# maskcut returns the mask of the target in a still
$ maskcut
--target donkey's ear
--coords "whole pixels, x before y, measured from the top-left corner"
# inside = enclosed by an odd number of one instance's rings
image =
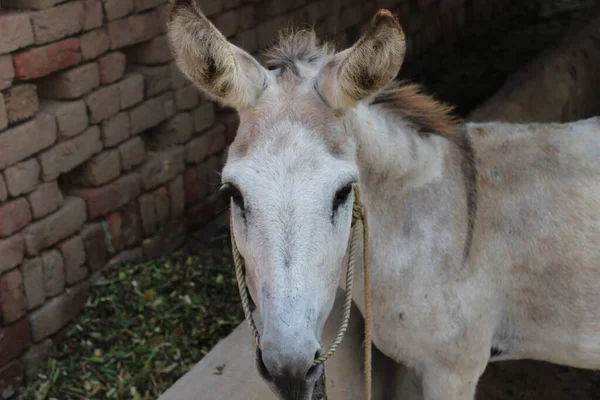
[[[319,75],[317,83],[317,88],[323,97],[334,109],[342,111],[353,107],[358,102],[375,94],[393,80],[397,75],[404,60],[406,50],[405,35],[399,24],[391,13],[386,10],[379,10],[372,19],[369,27],[360,39],[351,47],[335,55],[332,60],[325,65]]]
[[[252,56],[228,41],[199,9],[195,4],[195,0],[169,0],[168,38],[176,63],[183,73],[211,98],[236,109],[243,109],[252,103],[266,86],[267,72]]]

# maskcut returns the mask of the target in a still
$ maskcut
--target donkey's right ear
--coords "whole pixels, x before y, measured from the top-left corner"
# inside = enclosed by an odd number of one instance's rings
[[[230,43],[226,39],[195,4],[195,0],[169,0],[168,36],[170,47],[176,62],[181,71],[209,97],[227,106],[233,107],[239,110],[249,106],[267,86],[268,72],[253,57],[238,47]]]

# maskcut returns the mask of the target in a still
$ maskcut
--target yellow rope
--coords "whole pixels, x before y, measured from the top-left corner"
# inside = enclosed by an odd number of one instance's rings
[[[360,200],[360,193],[357,185],[355,185],[355,199],[353,207],[348,266],[346,274],[346,282],[342,321],[335,338],[327,351],[321,354],[313,361],[313,365],[318,365],[323,363],[332,356],[341,343],[348,327],[352,301],[352,294],[356,249],[359,237],[358,223],[362,223],[363,231],[364,282],[365,288],[365,361],[365,400],[371,400],[371,332],[372,310],[368,252],[368,226],[366,212]],[[233,230],[233,219],[231,215],[230,222],[230,231],[235,271],[243,310],[256,346],[260,349],[260,336],[256,327],[252,314],[242,257],[238,250]],[[323,379],[323,387],[325,390],[325,383]]]

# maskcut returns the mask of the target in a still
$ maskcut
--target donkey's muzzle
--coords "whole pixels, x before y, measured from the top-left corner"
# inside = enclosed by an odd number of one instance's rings
[[[274,358],[267,349],[267,358],[260,349],[257,350],[256,363],[259,373],[279,399],[284,400],[310,400],[316,383],[321,377],[323,373],[323,364],[313,366],[314,357],[303,357],[302,354],[298,354],[294,357],[284,357],[278,351]]]

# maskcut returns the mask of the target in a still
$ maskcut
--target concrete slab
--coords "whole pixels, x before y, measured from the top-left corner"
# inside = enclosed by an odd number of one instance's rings
[[[258,374],[254,362],[254,347],[246,322],[240,325],[226,338],[221,341],[189,372],[159,398],[159,400],[277,400]],[[350,324],[343,342],[335,354],[326,362],[328,395],[330,400],[364,400],[363,367],[363,321],[358,309],[354,306],[351,312]],[[395,363],[373,348],[373,400],[391,400],[394,396],[396,367]],[[343,293],[340,289],[330,317],[324,329],[324,343],[330,344],[337,331],[342,313]]]

